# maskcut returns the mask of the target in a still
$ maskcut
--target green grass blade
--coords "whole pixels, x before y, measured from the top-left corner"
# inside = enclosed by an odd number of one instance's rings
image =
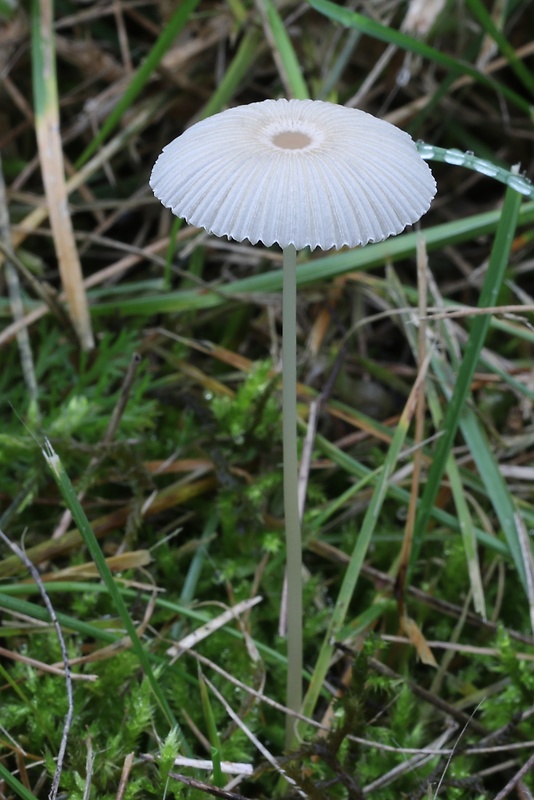
[[[337,98],[337,89],[343,74],[348,65],[353,52],[361,37],[360,32],[354,29],[347,31],[347,36],[345,41],[334,61],[323,78],[314,99],[327,100],[332,92]]]
[[[438,441],[416,520],[410,569],[413,569],[440,485],[442,476],[457,432],[464,405],[469,394],[471,383],[487,333],[490,322],[489,314],[475,317],[462,362],[460,366],[452,395],[448,403],[443,422],[442,434]],[[507,189],[499,223],[491,254],[487,272],[479,299],[479,307],[494,306],[504,278],[514,234],[516,229],[521,201],[521,196],[512,189]]]
[[[223,78],[199,114],[199,118],[205,118],[222,110],[225,105],[229,103],[241,83],[247,74],[258,55],[262,37],[260,31],[255,28],[246,32],[239,45],[234,57],[226,70]]]
[[[338,466],[349,474],[361,478],[371,475],[371,470],[334,445],[319,434],[316,437],[316,444],[318,449]],[[480,529],[475,528],[475,532],[478,542],[502,556],[510,557],[509,550],[504,543]],[[431,507],[431,518],[449,530],[460,531],[459,523],[457,517],[437,507]],[[403,506],[407,506],[410,496],[408,491],[391,483],[388,489],[389,495]],[[479,489],[478,483],[472,488]]]
[[[46,440],[43,454],[57,484],[69,509],[112,600],[131,641],[132,649],[136,654],[149,682],[155,696],[170,725],[180,730],[173,713],[156,679],[148,656],[140,640],[123,598],[119,590],[80,502],[58,456],[51,447],[50,443]],[[185,740],[182,734],[183,745]]]
[[[194,555],[190,563],[180,594],[180,602],[186,606],[194,602],[194,599],[201,573],[207,559],[208,549],[208,544],[215,534],[219,521],[217,514],[213,513],[208,519],[204,528],[200,541],[200,545],[196,550]]]
[[[38,586],[30,584],[10,584],[2,587],[0,591],[0,608],[33,617],[38,620],[51,623],[47,610],[17,597],[23,595],[39,594]],[[123,638],[122,632],[115,634],[107,630],[101,630],[98,626],[83,622],[62,612],[55,612],[62,627],[78,632],[90,638],[95,638],[107,642],[116,642]],[[156,607],[170,612],[174,615],[187,618],[204,625],[210,622],[212,618],[208,613],[167,599],[159,595],[155,601]],[[50,595],[56,592],[70,594],[78,592],[99,593],[107,592],[107,588],[101,584],[76,581],[54,581],[46,584],[47,591]],[[273,663],[278,665],[287,663],[284,655],[259,641],[253,641],[260,653]],[[122,586],[117,586],[123,597],[133,601],[142,596],[147,602],[152,599],[152,595]],[[244,635],[231,624],[222,629],[230,638],[242,640]],[[162,665],[166,661],[151,653],[147,654],[152,663]],[[507,555],[507,550],[503,547],[503,554]]]
[[[33,593],[38,593],[38,588],[26,583],[3,587],[0,593],[0,608],[18,614],[22,614],[31,619],[35,619],[51,625],[50,617],[46,609],[14,595],[18,593],[29,595]],[[123,637],[121,633],[114,634],[108,630],[102,629],[97,626],[83,621],[62,612],[56,611],[56,615],[62,629],[76,632],[91,639],[108,643],[115,643]],[[48,592],[58,588],[57,584],[46,587]],[[66,591],[73,591],[74,587],[72,583],[67,586]]]
[[[18,779],[14,777],[4,765],[0,762],[0,775],[9,787],[23,800],[36,800],[35,795],[28,790],[26,788]]]
[[[484,487],[486,496],[490,499],[506,539],[511,557],[526,589],[526,579],[522,551],[515,522],[516,505],[498,465],[480,421],[471,407],[467,405],[460,420],[462,434],[478,470],[479,481],[477,485],[466,483],[472,473],[466,471],[461,486],[469,485],[477,493]],[[476,536],[468,517],[462,527],[462,533],[476,609],[476,592],[481,593],[482,588],[479,580],[480,570],[475,565],[475,558],[478,565],[478,556],[476,546]],[[446,377],[442,359],[437,355],[433,360],[433,367],[445,392],[450,394],[456,378],[451,369]],[[447,326],[443,325],[442,329],[451,361],[457,371],[458,365],[455,357],[454,346],[447,335]],[[464,519],[461,506],[462,499],[454,495],[454,485],[449,474],[459,520]],[[528,516],[528,510],[524,509],[525,520]],[[446,464],[448,473],[451,457]],[[493,363],[490,369],[497,371]],[[440,427],[435,423],[436,428]]]
[[[447,460],[446,471],[451,487],[459,527],[463,542],[475,610],[485,618],[487,614],[477,546],[477,536],[467,501],[464,486],[456,460],[451,453]],[[442,427],[443,415],[436,385],[431,381],[427,381],[425,387],[426,404],[432,418],[434,427],[438,430]],[[400,309],[408,309],[410,305],[403,287],[394,270],[390,268],[387,273],[387,291],[393,299],[396,307]],[[414,359],[418,360],[418,333],[413,323],[415,310],[400,314],[404,333],[410,345]],[[445,376],[445,363],[442,354],[434,350],[430,353],[432,368],[439,377],[442,384],[450,385],[455,381],[449,376],[448,382]],[[441,323],[440,328],[451,352],[454,352],[452,345],[447,339],[448,327]]]
[[[183,218],[175,217],[172,222],[169,237],[169,242],[165,256],[165,266],[163,276],[163,286],[166,291],[169,291],[171,286],[171,269],[176,247],[176,238],[184,222]]]
[[[260,0],[264,10],[271,38],[280,60],[280,67],[283,73],[283,78],[289,89],[293,98],[302,99],[309,99],[309,92],[303,77],[299,62],[286,28],[285,24],[272,0]]]
[[[414,403],[418,386],[417,382],[413,388],[398,423],[385,458],[382,471],[379,473],[371,499],[356,539],[356,543],[346,570],[339,593],[312,676],[303,705],[303,715],[312,716],[329,667],[334,648],[334,641],[338,638],[345,621],[346,616],[372,536],[375,530],[383,503],[388,493],[390,479],[393,473],[406,438],[414,409]]]
[[[123,114],[130,107],[145,85],[188,20],[200,0],[183,0],[178,6],[174,14],[165,25],[161,34],[145,59],[134,75],[117,104],[107,118],[96,136],[82,154],[76,163],[76,168],[79,169],[94,153],[118,124]]]
[[[476,612],[486,619],[486,606],[475,529],[457,463],[452,454],[447,459],[446,468],[462,538],[473,599],[473,605]]]
[[[480,0],[467,0],[467,4],[485,31],[493,40],[497,45],[501,53],[507,60],[511,68],[530,94],[534,96],[534,76],[526,66],[522,60],[518,58],[514,48],[508,41],[495,24],[487,9]]]
[[[416,148],[423,159],[440,162],[473,170],[482,175],[490,177],[514,189],[526,197],[534,200],[534,187],[528,178],[518,174],[517,170],[511,169],[501,166],[491,159],[478,157],[473,152],[461,150],[457,148],[440,148],[422,141],[416,141]]]
[[[199,664],[198,669],[198,676],[201,699],[204,718],[207,726],[209,739],[211,746],[211,754],[213,765],[213,784],[218,787],[223,787],[225,783],[221,765],[221,756],[222,750],[212,707],[210,701],[207,687]]]
[[[319,532],[329,519],[332,516],[341,509],[355,496],[359,494],[371,483],[375,481],[379,473],[384,468],[381,466],[376,470],[370,471],[363,477],[355,483],[333,500],[325,505],[325,507],[308,523],[313,529]]]
[[[412,52],[443,67],[459,77],[467,75],[481,84],[493,89],[497,93],[505,97],[524,112],[531,116],[534,112],[533,107],[525,99],[505,85],[491,78],[466,62],[454,58],[428,45],[419,39],[414,38],[402,32],[381,24],[368,17],[326,0],[308,0],[309,4],[317,11],[347,27],[356,28],[362,33],[389,44],[393,44],[403,50]]]
[[[523,555],[515,521],[517,509],[509,489],[496,461],[490,445],[478,419],[473,410],[467,409],[464,413],[461,423],[462,433],[477,467],[478,473],[497,516],[511,555],[525,590],[527,589],[527,581]]]
[[[215,291],[210,292],[205,288],[159,295],[131,298],[120,298],[92,305],[92,314],[120,313],[120,315],[174,313],[215,307],[227,303],[234,297],[244,300],[255,293],[280,292],[282,287],[282,269],[276,269],[269,272],[217,286]],[[299,265],[297,269],[297,283],[299,287],[318,281],[335,277],[354,270],[367,270],[414,255],[419,234],[410,232],[389,239],[383,242],[344,252],[312,259]],[[428,228],[423,232],[428,251],[451,245],[494,232],[502,212],[498,210],[463,218],[456,221]],[[534,203],[526,203],[520,212],[519,223],[526,224],[534,221]]]
[[[58,100],[54,45],[53,41],[47,41],[45,35],[47,31],[42,31],[45,23],[41,21],[41,8],[35,1],[31,7],[32,14],[31,19],[32,41],[32,74],[34,109],[37,119],[44,117],[49,107],[58,107]]]

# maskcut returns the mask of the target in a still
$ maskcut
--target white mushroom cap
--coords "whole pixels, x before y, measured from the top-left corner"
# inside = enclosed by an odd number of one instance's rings
[[[380,241],[414,223],[427,211],[437,189],[430,169],[420,156],[412,139],[406,132],[365,112],[321,101],[280,99],[260,102],[233,108],[198,122],[164,148],[152,171],[150,184],[157,198],[176,215],[218,236],[264,244],[329,249]]]

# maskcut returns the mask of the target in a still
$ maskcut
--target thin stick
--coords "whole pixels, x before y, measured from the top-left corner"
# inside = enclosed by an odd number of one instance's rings
[[[512,778],[495,798],[495,800],[502,800],[509,795],[514,788],[520,781],[531,770],[534,765],[534,755],[533,753],[523,766]]]
[[[55,800],[58,792],[69,732],[71,727],[74,710],[73,692],[69,657],[65,641],[55,611],[41,579],[38,570],[19,546],[8,538],[0,528],[0,539],[18,556],[30,573],[37,586],[55,629],[59,643],[63,661],[68,705],[64,723],[60,746],[57,758],[56,769],[49,794],[49,800]]]
[[[287,608],[288,656],[286,705],[293,711],[300,711],[302,699],[303,642],[302,633],[302,547],[298,499],[297,407],[296,278],[296,248],[291,245],[283,249],[283,340],[282,344],[283,380],[282,410],[283,414],[283,463],[284,485],[284,507],[286,539],[287,593]],[[286,747],[290,748],[295,736],[295,719],[289,715],[286,719]]]
[[[134,760],[134,753],[132,752],[127,754],[125,758],[121,775],[119,786],[116,797],[116,800],[123,800],[124,795],[126,790],[130,773],[133,766]]]

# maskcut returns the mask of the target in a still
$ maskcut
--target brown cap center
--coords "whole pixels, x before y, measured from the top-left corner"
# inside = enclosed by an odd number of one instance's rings
[[[283,132],[276,134],[272,139],[273,144],[282,149],[296,150],[306,148],[312,141],[309,135],[299,131],[283,131]]]

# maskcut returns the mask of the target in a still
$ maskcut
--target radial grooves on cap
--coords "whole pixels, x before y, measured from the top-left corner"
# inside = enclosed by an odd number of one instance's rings
[[[408,134],[366,113],[319,101],[269,100],[229,110],[196,124],[164,149],[153,170],[150,183],[157,197],[176,214],[218,236],[263,243],[327,249],[378,241],[401,231],[427,211],[436,189],[433,177]]]

